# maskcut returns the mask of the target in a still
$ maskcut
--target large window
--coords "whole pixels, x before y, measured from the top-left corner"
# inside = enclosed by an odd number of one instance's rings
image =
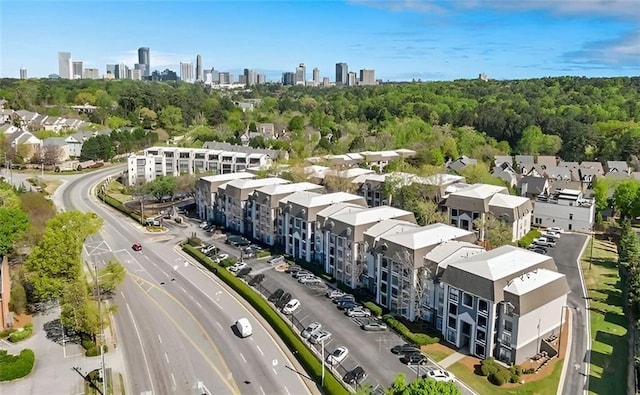
[[[471,308],[473,308],[473,297],[472,295],[465,292],[463,294],[463,298],[462,302],[464,306]]]
[[[458,313],[458,306],[456,304],[452,303],[450,303],[449,306],[449,313],[453,315],[457,315]]]
[[[487,318],[482,316],[479,316],[477,322],[478,323],[478,327],[482,328],[486,328],[487,326]]]
[[[448,327],[451,328],[456,328],[456,318],[454,317],[449,317],[448,320]]]
[[[478,311],[481,313],[487,314],[488,312],[488,303],[486,300],[478,299]]]
[[[513,328],[513,323],[511,321],[505,320],[504,320],[503,324],[503,328],[505,331],[512,332]]]
[[[450,287],[449,290],[449,300],[457,303],[458,301],[458,290],[454,288]]]
[[[477,344],[475,348],[475,355],[481,358],[484,358],[485,354],[485,347],[481,345]]]

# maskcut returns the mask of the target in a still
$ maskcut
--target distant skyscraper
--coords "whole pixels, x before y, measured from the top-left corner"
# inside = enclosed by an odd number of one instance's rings
[[[70,52],[58,52],[59,73],[60,78],[64,78],[68,79],[72,78],[72,61]]]
[[[285,85],[295,85],[296,81],[296,73],[290,72],[284,72],[282,75],[282,84]]]
[[[115,71],[114,75],[116,79],[127,79],[128,77],[128,73],[129,67],[124,64],[119,64],[115,65]]]
[[[147,68],[146,64],[137,63],[133,65],[135,70],[140,70],[141,76],[145,77],[144,76],[146,72],[146,68]]]
[[[375,74],[375,70],[371,69],[361,69],[360,72],[360,77],[359,79],[360,85],[376,85]]]
[[[229,85],[233,83],[233,74],[232,74],[228,72],[219,72],[218,76],[219,80],[219,84],[224,85]]]
[[[300,63],[295,72],[295,84],[298,85],[305,85],[306,83],[306,67],[304,63]]]
[[[331,84],[330,85],[330,81],[329,77],[323,77],[322,85],[325,87],[329,87]]]
[[[143,65],[144,63],[145,67],[143,71],[143,76],[146,77],[150,77],[151,75],[150,60],[150,49],[147,47],[140,47],[138,50],[138,63]]]
[[[254,70],[250,69],[244,69],[245,83],[248,85],[254,85],[256,82],[255,78],[255,74]]]
[[[318,86],[320,83],[320,72],[318,68],[314,68],[312,73],[313,75],[313,81],[315,86]]]
[[[115,78],[115,73],[116,65],[114,64],[107,64],[106,67],[106,74],[110,74],[114,76]]]
[[[265,84],[266,82],[265,74],[261,72],[257,73],[256,74],[256,84],[262,85],[260,84]]]
[[[180,77],[182,81],[189,82],[194,82],[194,73],[193,64],[190,62],[181,62],[180,65]]]
[[[27,79],[27,69],[25,68],[21,68],[20,71],[20,79]]]
[[[202,59],[201,55],[198,54],[196,58],[196,81],[203,81],[203,74]]]
[[[99,70],[96,68],[85,68],[83,72],[83,78],[86,79],[99,79]]]
[[[347,85],[348,83],[348,65],[345,63],[337,63],[336,66],[336,77],[335,81],[336,85]]]
[[[354,72],[349,72],[348,75],[347,85],[349,86],[353,86],[357,85],[357,74]]]
[[[81,79],[83,74],[83,62],[81,61],[73,61],[72,64],[72,79]]]
[[[220,82],[220,72],[212,68],[211,71],[211,79],[213,84],[219,84]]]

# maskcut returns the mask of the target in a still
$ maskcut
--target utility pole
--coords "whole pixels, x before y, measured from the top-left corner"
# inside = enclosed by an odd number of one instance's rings
[[[100,395],[106,395],[106,393],[102,392],[91,379],[88,375],[84,375],[80,370],[78,367],[72,367],[72,371],[73,370],[79,374],[83,379],[83,380],[87,382],[91,388],[95,389]],[[103,379],[103,384],[104,382],[104,377]]]
[[[322,368],[321,383],[321,387],[324,387],[325,369],[325,341],[323,338],[322,343]]]
[[[97,267],[94,263],[95,276],[96,280],[96,287],[98,299],[98,304],[100,327],[102,341],[100,345],[100,350],[102,369],[102,394],[106,395],[106,371],[104,353],[104,348],[105,338],[104,333],[101,303],[101,294],[99,284],[99,279]]]

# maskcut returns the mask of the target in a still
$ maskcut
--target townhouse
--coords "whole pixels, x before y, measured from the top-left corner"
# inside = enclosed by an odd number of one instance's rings
[[[219,224],[222,224],[222,213],[218,210],[216,205],[218,200],[218,188],[222,185],[237,179],[255,179],[257,175],[247,172],[221,174],[210,176],[200,177],[196,183],[195,190],[195,196],[196,210],[199,218],[205,220]]]
[[[251,237],[255,240],[270,246],[274,245],[278,239],[278,220],[281,210],[280,201],[290,195],[297,192],[307,191],[317,193],[323,193],[325,188],[319,185],[307,182],[289,184],[272,184],[256,189],[249,199],[248,204],[247,226],[251,226],[252,232]]]
[[[512,229],[513,241],[520,239],[529,231],[531,226],[532,204],[528,198],[509,195],[506,187],[483,184],[475,184],[451,193],[444,204],[447,209],[450,224],[463,229],[476,232],[479,240],[484,241],[485,235],[484,224],[489,213],[497,218],[506,222]]]
[[[321,224],[317,223],[318,213],[328,207],[346,204],[363,208],[367,208],[366,201],[360,196],[343,192],[321,194],[313,192],[305,191],[294,193],[279,201],[280,213],[278,220],[278,244],[284,247],[284,251],[295,258],[319,264],[323,264],[325,260],[322,241],[323,234]]]
[[[540,227],[559,227],[571,231],[580,231],[587,232],[591,230],[594,222],[595,208],[595,200],[591,198],[585,198],[582,190],[572,189],[561,189],[548,196],[538,196],[535,202],[533,212],[533,225]]]

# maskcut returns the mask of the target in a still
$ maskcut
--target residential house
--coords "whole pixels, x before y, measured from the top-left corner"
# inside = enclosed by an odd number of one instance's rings
[[[448,169],[457,173],[461,173],[459,172],[464,169],[466,166],[470,165],[474,165],[478,163],[477,159],[468,158],[468,157],[464,155],[453,161],[449,161],[446,165],[447,169]]]
[[[567,167],[556,166],[554,167],[547,167],[545,171],[546,176],[551,182],[556,181],[565,181],[567,182],[572,181],[571,170]]]
[[[13,117],[14,110],[10,109],[2,109],[4,108],[0,109],[0,124],[10,123],[12,121]]]
[[[602,164],[599,162],[586,162],[581,162],[579,169],[580,175],[580,179],[586,188],[591,188],[596,178],[604,176],[604,170]]]
[[[9,123],[5,123],[7,124],[0,125],[0,133],[2,133],[4,135],[10,135],[14,133],[19,130],[21,129]]]
[[[236,179],[218,187],[218,203],[217,207],[224,216],[223,223],[226,228],[247,236],[251,236],[253,231],[252,226],[248,221],[249,217],[248,202],[255,190],[265,186],[272,185],[289,184],[290,181],[279,178],[269,178],[255,179],[245,178],[243,179]]]
[[[259,123],[257,127],[257,131],[266,139],[270,139],[275,137],[275,125],[272,123]]]
[[[265,149],[246,147],[239,145],[232,144],[224,142],[209,141],[203,144],[203,149],[214,150],[229,152],[235,152],[249,154],[262,154],[267,156],[273,160],[279,160],[277,159],[285,160],[289,160],[289,153],[285,150],[281,150]]]
[[[503,162],[502,164],[495,166],[492,170],[492,174],[493,176],[501,179],[507,183],[510,187],[514,187],[518,184],[518,179],[517,172],[513,169],[512,165],[507,162]]]
[[[306,161],[311,164],[325,164],[330,167],[349,167],[356,166],[361,163],[364,159],[364,157],[358,153],[346,153],[348,154],[334,155],[326,155],[319,157],[312,157],[306,158]]]
[[[397,152],[393,151],[365,151],[360,153],[364,158],[364,163],[366,163],[369,169],[375,169],[379,172],[382,172],[387,165],[392,161],[400,158],[400,156]]]
[[[43,140],[43,147],[59,147],[58,153],[59,153],[56,163],[68,160],[70,158],[76,158],[80,157],[83,143],[71,135],[64,137],[50,137]],[[43,148],[46,150],[48,148]]]
[[[322,233],[321,244],[324,257],[324,271],[335,277],[339,281],[352,288],[356,288],[360,283],[365,269],[364,252],[364,232],[375,224],[388,219],[402,220],[415,223],[414,213],[388,206],[380,206],[372,208],[348,207],[337,210],[335,206],[327,208],[318,213],[316,224],[320,224],[320,229]]]
[[[31,128],[36,129],[39,127],[34,123],[38,117],[38,113],[25,110],[18,110],[13,113],[13,117],[17,117],[22,127],[27,129]]]
[[[364,232],[364,249],[369,250],[365,256],[367,263],[367,269],[363,277],[374,284],[376,303],[411,321],[424,317],[423,308],[425,295],[433,289],[433,279],[436,274],[433,267],[426,265],[425,256],[440,244],[450,240],[456,240],[470,243],[476,238],[474,233],[448,225],[438,223],[421,227],[395,220],[387,220],[374,225]],[[363,280],[363,286],[368,285]]]
[[[495,155],[494,158],[494,166],[499,166],[503,164],[503,163],[507,163],[509,165],[513,168],[513,157],[509,155]]]
[[[525,176],[520,179],[518,186],[519,195],[530,199],[534,200],[540,195],[548,195],[550,190],[550,184],[548,179],[541,177]]]
[[[35,154],[40,152],[42,145],[42,140],[39,139],[30,132],[23,129],[19,129],[7,137],[7,142],[25,162],[28,162]]]
[[[506,187],[495,186],[486,184],[475,184],[450,194],[443,206],[447,207],[450,224],[463,229],[476,232],[479,240],[485,240],[485,230],[483,225],[479,227],[473,222],[478,220],[480,224],[484,224],[489,213],[506,222],[513,228],[513,240],[519,239],[530,230],[532,209],[530,199],[509,195]]]
[[[533,216],[533,225],[540,227],[559,227],[571,231],[581,231],[586,232],[591,230],[594,222],[595,208],[595,199],[585,198],[582,190],[567,189],[563,189],[558,191],[554,191],[550,196],[539,196],[534,205]]]
[[[257,178],[254,174],[246,172],[233,173],[221,174],[210,176],[200,177],[196,183],[195,190],[195,196],[196,210],[199,218],[205,220],[221,224],[223,223],[222,215],[216,218],[216,214],[222,214],[220,210],[216,209],[218,189],[220,186],[236,179],[253,179]]]
[[[320,193],[324,193],[324,188],[319,185],[307,182],[299,182],[301,183],[283,184],[273,184],[262,187],[258,189],[251,195],[247,204],[248,216],[248,222],[244,225],[252,228],[252,238],[267,245],[272,246],[278,241],[278,219],[280,216],[280,201],[290,195],[297,192],[306,191]]]
[[[530,155],[515,155],[515,161],[516,167],[520,173],[524,175],[529,173],[535,164],[534,156]]]
[[[12,326],[12,314],[9,310],[9,304],[11,297],[11,282],[9,270],[8,260],[6,256],[0,256],[0,330],[6,329]]]
[[[552,167],[557,167],[558,165],[558,158],[555,156],[549,156],[539,155],[536,159],[536,163],[540,166],[542,170],[546,170]]]
[[[446,341],[482,359],[493,357],[506,363],[521,363],[539,352],[541,339],[559,331],[563,308],[566,304],[569,291],[566,277],[558,272],[554,260],[547,256],[511,246],[505,246],[448,263],[438,285],[438,293],[443,294],[438,299],[438,312],[442,310],[441,331]]]
[[[366,202],[361,196],[343,192],[321,194],[313,192],[305,191],[294,193],[279,201],[280,217],[278,221],[278,244],[284,247],[284,252],[291,255],[296,259],[301,259],[308,262],[325,263],[325,258],[323,254],[321,226],[316,224],[318,213],[328,207],[343,204],[348,204],[360,207],[367,207]]]
[[[630,174],[631,170],[627,162],[623,161],[607,161],[606,164],[607,170],[607,174],[612,173],[625,173]]]

